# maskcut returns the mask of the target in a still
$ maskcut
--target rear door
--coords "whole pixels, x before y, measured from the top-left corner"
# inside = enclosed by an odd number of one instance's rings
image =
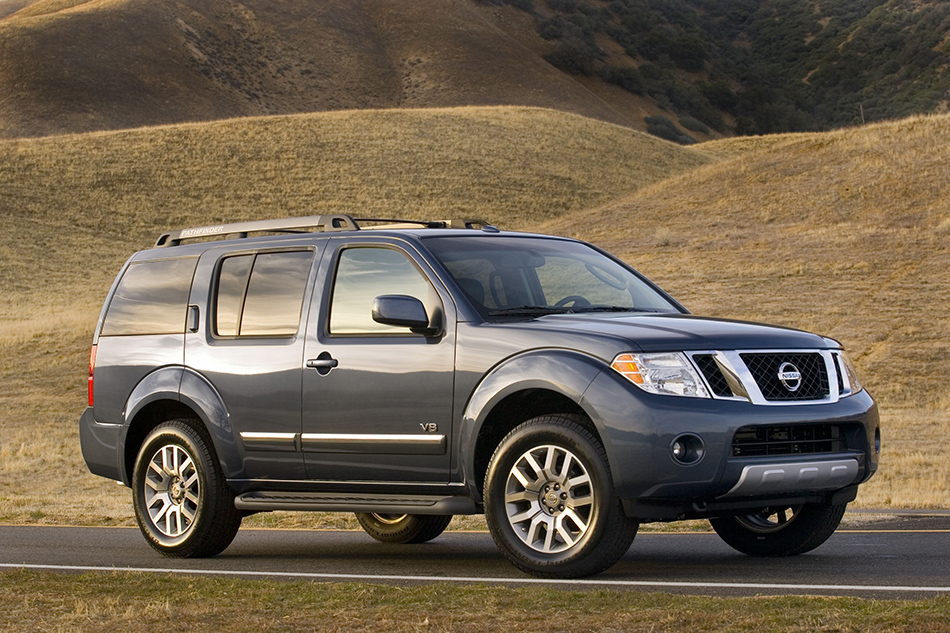
[[[305,478],[303,459],[299,449],[301,398],[300,390],[304,343],[304,331],[313,283],[313,269],[325,241],[309,239],[292,242],[284,239],[270,243],[259,243],[246,249],[211,248],[201,257],[191,302],[205,311],[197,330],[186,335],[185,362],[209,381],[224,401],[235,442],[245,468],[244,478],[263,480],[299,480]]]
[[[306,340],[303,382],[303,431],[301,439],[308,476],[315,480],[366,482],[447,482],[449,477],[455,354],[455,308],[449,295],[416,250],[400,239],[379,237],[330,240],[318,277],[328,281],[314,300]],[[374,297],[393,294],[413,296],[423,302],[429,315],[442,322],[438,335],[429,336],[374,322],[371,314]]]

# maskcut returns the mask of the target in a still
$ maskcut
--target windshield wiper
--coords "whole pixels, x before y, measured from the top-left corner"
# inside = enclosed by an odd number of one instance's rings
[[[489,316],[541,316],[551,314],[561,314],[571,312],[570,308],[547,306],[528,306],[524,306],[493,310],[489,312]]]
[[[575,313],[592,312],[648,312],[655,313],[660,311],[654,309],[608,305],[589,305],[591,306],[586,306],[571,308],[571,311]]]

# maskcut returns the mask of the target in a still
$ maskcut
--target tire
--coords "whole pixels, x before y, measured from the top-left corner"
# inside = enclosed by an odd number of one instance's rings
[[[400,515],[380,513],[356,513],[356,517],[364,531],[376,540],[383,543],[398,544],[419,544],[435,539],[446,529],[452,519],[452,515],[416,515],[406,514]]]
[[[150,546],[166,556],[183,558],[214,556],[227,548],[237,533],[243,515],[234,507],[234,496],[226,483],[212,446],[193,421],[181,419],[165,422],[151,432],[141,447],[135,464],[132,482],[134,511],[139,527]]]
[[[542,578],[576,578],[598,573],[613,565],[629,548],[638,530],[638,522],[627,517],[614,490],[605,451],[599,440],[582,423],[587,419],[577,415],[560,414],[537,417],[521,424],[508,434],[494,452],[485,478],[484,497],[486,519],[494,541],[510,562],[523,571]]]
[[[847,507],[847,503],[839,505],[806,504],[790,507],[772,507],[753,514],[710,519],[710,523],[721,539],[738,551],[752,556],[767,557],[792,556],[813,550],[822,544],[835,532]]]

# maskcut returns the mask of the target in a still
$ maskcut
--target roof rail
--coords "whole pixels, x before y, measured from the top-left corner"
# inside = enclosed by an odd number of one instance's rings
[[[155,247],[179,246],[182,240],[203,238],[224,235],[233,235],[246,238],[248,233],[261,232],[301,233],[313,230],[330,231],[356,230],[360,228],[351,216],[343,214],[298,217],[272,220],[251,221],[183,229],[168,232],[161,235],[156,242]]]
[[[368,218],[355,219],[348,214],[334,214],[330,215],[311,216],[269,220],[251,221],[183,229],[168,232],[161,235],[156,242],[155,247],[179,246],[183,240],[206,238],[220,236],[247,237],[249,233],[303,233],[313,231],[350,231],[364,229],[392,229],[417,227],[439,229],[465,229],[484,230],[497,232],[499,230],[485,220],[468,218],[432,221]],[[360,223],[378,223],[371,226],[360,227]]]

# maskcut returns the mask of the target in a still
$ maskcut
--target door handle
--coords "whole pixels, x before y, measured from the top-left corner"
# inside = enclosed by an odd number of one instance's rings
[[[306,364],[307,368],[315,369],[319,375],[325,375],[329,373],[331,369],[338,367],[338,360],[334,359],[328,352],[322,352],[316,359],[307,359]]]
[[[307,368],[334,368],[338,366],[338,360],[330,358],[332,359],[311,359],[307,361]]]

